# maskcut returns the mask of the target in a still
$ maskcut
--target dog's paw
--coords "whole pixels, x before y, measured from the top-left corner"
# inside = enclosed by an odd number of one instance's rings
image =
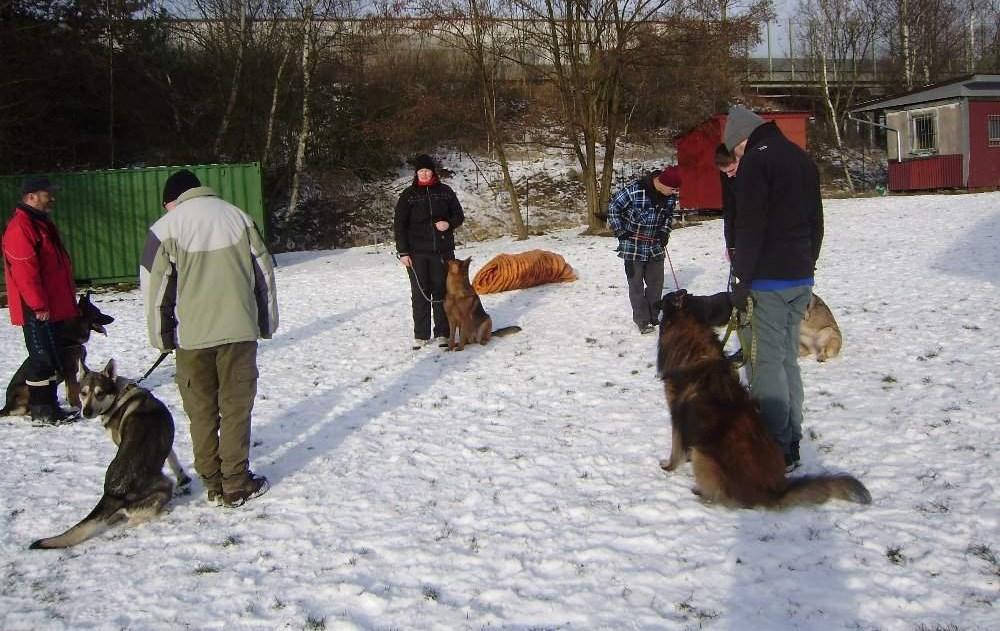
[[[659,461],[659,465],[662,470],[666,472],[672,472],[677,466],[669,459],[662,459]]]

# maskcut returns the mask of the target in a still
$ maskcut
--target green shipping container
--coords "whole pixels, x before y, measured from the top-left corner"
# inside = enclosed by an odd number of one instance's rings
[[[266,240],[266,224],[263,206],[260,167],[258,163],[158,167],[46,174],[59,188],[51,217],[58,227],[71,257],[77,281],[82,284],[107,284],[137,280],[141,254],[149,227],[164,213],[161,202],[163,185],[170,174],[182,168],[192,170],[205,185],[212,187],[221,197],[245,211],[254,219]],[[20,187],[24,176],[0,176],[0,207],[2,211],[2,222],[5,227],[20,197]]]

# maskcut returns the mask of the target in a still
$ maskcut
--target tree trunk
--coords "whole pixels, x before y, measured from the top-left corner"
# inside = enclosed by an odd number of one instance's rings
[[[269,161],[271,146],[273,138],[273,132],[276,116],[280,89],[282,82],[282,78],[290,56],[291,48],[286,48],[276,73],[265,136],[264,146],[261,157],[261,161],[262,167],[267,165]]]
[[[904,80],[907,91],[913,89],[913,73],[914,63],[912,58],[911,41],[909,23],[909,0],[900,0],[899,14],[900,32],[900,40],[902,51],[904,75]]]
[[[527,229],[520,213],[520,208],[519,197],[514,183],[510,173],[508,160],[502,143],[498,141],[496,146],[498,157],[501,167],[505,187],[510,197],[511,203],[511,218],[514,229],[514,233],[518,240],[524,240],[528,238]]]
[[[247,10],[241,7],[238,42],[232,82],[226,108],[213,145],[213,156],[219,157],[223,141],[228,129],[238,98],[240,87],[243,63],[246,45],[247,21],[248,17]]]
[[[305,168],[306,156],[311,121],[309,104],[311,91],[311,73],[310,56],[312,44],[311,34],[313,17],[311,7],[306,9],[303,19],[303,38],[302,61],[303,83],[302,106],[302,124],[299,136],[296,154],[289,201],[288,216],[296,212],[299,199],[301,180],[301,175]]]
[[[840,156],[844,174],[849,191],[853,193],[855,190],[850,172],[846,154],[844,148],[838,120],[839,116],[837,109],[832,100],[829,83],[828,70],[828,59],[824,51],[820,54],[821,70],[821,82],[823,93],[824,101],[828,114],[830,123],[834,133],[836,145]]]

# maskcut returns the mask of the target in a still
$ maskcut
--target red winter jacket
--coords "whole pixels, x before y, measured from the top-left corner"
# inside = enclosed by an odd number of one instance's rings
[[[7,288],[11,323],[15,325],[23,325],[25,321],[23,307],[25,303],[33,312],[48,311],[50,321],[56,322],[69,319],[78,315],[71,262],[67,252],[63,246],[56,226],[47,216],[24,205],[18,205],[3,235],[2,244],[5,280]]]

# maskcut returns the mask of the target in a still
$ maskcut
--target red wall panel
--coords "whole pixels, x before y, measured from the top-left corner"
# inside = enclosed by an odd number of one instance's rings
[[[888,187],[890,191],[922,190],[944,188],[963,188],[963,157],[960,153],[951,155],[935,156],[911,159],[902,162],[894,161],[889,161],[889,168]]]
[[[969,174],[967,186],[971,188],[1000,186],[1000,145],[989,147],[988,123],[990,116],[1000,116],[1000,101],[970,101],[969,106],[970,151]]]

